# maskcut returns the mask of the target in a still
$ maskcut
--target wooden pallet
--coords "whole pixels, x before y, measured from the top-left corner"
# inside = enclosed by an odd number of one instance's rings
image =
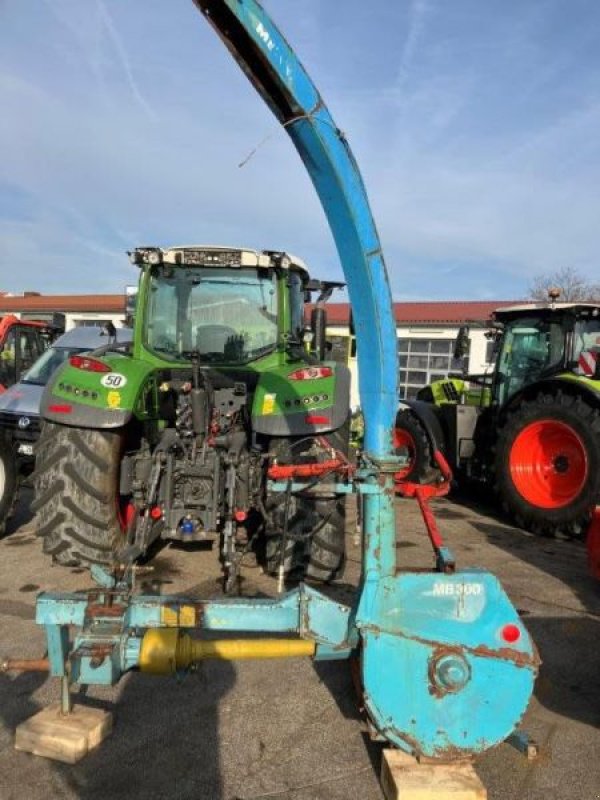
[[[112,729],[112,713],[101,709],[75,705],[71,713],[65,716],[61,713],[60,704],[55,704],[42,710],[18,726],[16,730],[15,749],[56,760],[72,764],[77,762],[109,735]]]
[[[415,758],[399,750],[385,749],[382,756],[381,782],[386,800],[487,800],[487,791],[477,775],[471,762],[459,762],[448,764],[419,763]]]

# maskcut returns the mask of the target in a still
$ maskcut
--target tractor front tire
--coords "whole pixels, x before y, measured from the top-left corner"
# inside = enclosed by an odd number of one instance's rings
[[[83,429],[44,422],[39,442],[36,449],[36,464],[33,476],[35,497],[31,506],[36,515],[35,522],[37,535],[43,539],[43,551],[52,556],[54,561],[65,566],[73,566],[97,564],[111,565],[124,541],[123,529],[119,519],[118,477],[122,446],[122,433],[118,431]]]
[[[562,534],[568,537],[580,536],[585,532],[593,510],[600,498],[600,412],[581,397],[559,392],[553,394],[540,393],[535,399],[523,401],[509,413],[498,435],[495,464],[496,490],[504,508],[520,526],[535,533],[550,536]]]

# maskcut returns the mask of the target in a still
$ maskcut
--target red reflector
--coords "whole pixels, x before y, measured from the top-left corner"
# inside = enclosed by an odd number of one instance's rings
[[[330,377],[334,374],[332,368],[328,367],[309,367],[296,370],[288,375],[289,380],[310,380]]]
[[[158,506],[153,506],[150,511],[150,516],[153,520],[157,520],[161,518],[162,518],[163,514],[162,509]]]
[[[234,517],[237,522],[244,522],[247,518],[247,512],[244,510],[239,509],[234,512]]]
[[[511,624],[507,624],[502,628],[501,632],[501,636],[507,643],[512,644],[516,642],[520,639],[521,635],[521,630],[517,625]]]
[[[72,405],[68,404],[52,404],[48,406],[48,412],[58,413],[62,413],[67,414],[72,412]]]
[[[308,424],[329,424],[330,422],[329,417],[323,415],[309,414],[305,418],[305,422]]]
[[[100,360],[80,355],[74,355],[69,358],[70,365],[78,369],[93,372],[102,373],[111,372],[111,367]]]

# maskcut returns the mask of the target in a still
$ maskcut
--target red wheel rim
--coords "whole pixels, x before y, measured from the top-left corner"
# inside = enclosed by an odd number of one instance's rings
[[[512,481],[519,494],[529,503],[539,508],[558,509],[568,505],[578,497],[584,487],[588,474],[588,459],[583,441],[572,427],[560,421],[548,419],[530,423],[518,435],[514,441],[509,454],[509,465]]]
[[[401,428],[395,428],[393,436],[393,445],[398,456],[406,456],[409,460],[406,466],[394,474],[394,481],[402,481],[409,475],[414,466],[416,454],[416,447],[414,439],[410,433],[406,430]]]

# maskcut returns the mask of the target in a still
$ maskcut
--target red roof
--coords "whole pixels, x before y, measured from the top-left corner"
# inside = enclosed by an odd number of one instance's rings
[[[434,324],[460,324],[475,321],[485,322],[490,319],[493,311],[499,308],[514,305],[520,301],[447,301],[425,302],[394,302],[394,311],[397,324],[429,325]],[[52,295],[0,296],[0,313],[53,312],[125,313],[125,294],[115,294],[113,295]],[[327,303],[328,324],[347,325],[349,321],[350,307],[349,303]]]
[[[494,310],[499,308],[513,305],[520,301],[447,301],[425,302],[394,302],[394,313],[397,324],[428,324],[461,324],[475,321],[484,322],[489,321]],[[349,321],[350,305],[346,303],[330,303],[326,305],[328,323],[334,325],[347,325]]]
[[[11,296],[0,297],[0,313],[23,313],[36,311],[43,312],[56,312],[125,313],[125,294],[116,294],[114,295],[45,295]]]

